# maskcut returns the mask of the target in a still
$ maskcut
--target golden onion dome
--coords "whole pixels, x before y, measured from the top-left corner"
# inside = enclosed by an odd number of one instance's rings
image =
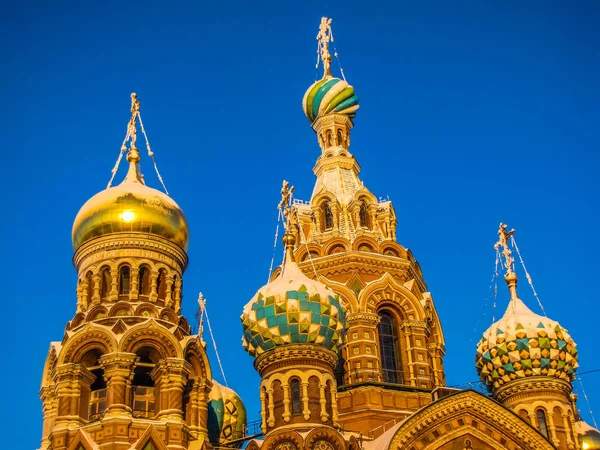
[[[146,233],[162,237],[176,244],[186,251],[189,240],[189,231],[187,222],[183,212],[176,202],[167,195],[136,180],[131,180],[127,177],[120,185],[108,188],[96,194],[83,205],[75,219],[72,232],[72,240],[74,249],[92,239],[109,234],[124,232],[129,233],[133,232]]]
[[[137,119],[142,120],[139,113],[140,103],[135,93],[130,95],[132,100],[131,115],[126,138],[121,151],[126,151],[125,143],[131,139],[127,160],[130,164],[126,177],[120,185],[108,188],[96,194],[83,205],[75,219],[72,231],[72,242],[75,250],[86,242],[99,237],[116,233],[141,233],[159,236],[170,241],[187,251],[189,239],[189,228],[183,212],[176,202],[166,194],[145,185],[144,180],[139,168],[140,156],[136,147]],[[121,157],[113,170],[113,177],[117,170]],[[154,155],[147,143],[150,156]],[[145,132],[142,124],[142,131]]]

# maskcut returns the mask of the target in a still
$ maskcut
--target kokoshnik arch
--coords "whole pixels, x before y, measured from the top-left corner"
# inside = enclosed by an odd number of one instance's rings
[[[390,200],[378,200],[359,179],[360,166],[349,150],[350,136],[360,99],[346,79],[332,76],[329,46],[333,38],[330,19],[322,19],[317,37],[324,76],[309,87],[301,104],[322,150],[314,168],[316,180],[310,201],[292,200],[293,188],[284,182],[280,206],[285,226],[285,259],[268,284],[259,289],[242,311],[242,342],[260,376],[261,433],[247,437],[245,407],[236,392],[214,381],[202,336],[193,334],[181,310],[184,274],[188,261],[189,228],[182,210],[168,195],[146,186],[140,167],[136,128],[141,121],[139,100],[132,94],[131,118],[122,151],[130,167],[124,180],[117,186],[110,185],[83,205],[73,224],[74,265],[77,272],[77,307],[61,342],[51,342],[40,389],[44,417],[41,448],[45,450],[170,450],[239,447],[246,441],[249,450],[589,449],[597,447],[599,432],[579,420],[571,385],[577,365],[577,345],[557,321],[532,313],[519,297],[509,242],[512,232],[501,226],[497,248],[504,256],[510,300],[506,314],[485,332],[477,347],[476,368],[491,395],[446,388],[443,360],[445,349],[441,323],[419,265],[411,251],[397,242],[395,210]]]

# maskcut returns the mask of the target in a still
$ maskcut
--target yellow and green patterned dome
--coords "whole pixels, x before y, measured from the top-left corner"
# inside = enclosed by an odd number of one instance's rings
[[[328,75],[311,85],[306,92],[303,99],[303,107],[304,113],[312,124],[318,117],[333,113],[342,115],[346,115],[351,118],[355,117],[359,106],[359,100],[353,87],[343,80]]]
[[[246,410],[242,401],[235,391],[213,380],[213,386],[209,395],[207,428],[210,442],[215,445],[223,445],[235,440],[243,437],[246,424]]]
[[[546,376],[559,378],[570,382],[574,377],[574,373],[578,366],[576,344],[564,328],[557,322],[534,313],[519,299],[516,293],[516,284],[517,278],[513,271],[505,275],[511,294],[510,303],[503,317],[492,325],[483,335],[477,346],[476,367],[481,380],[491,391],[515,379],[537,376]]]
[[[316,344],[331,350],[337,351],[342,342],[345,325],[345,312],[339,301],[339,296],[322,284],[305,276],[291,257],[291,249],[288,249],[286,259],[281,272],[277,278],[258,290],[252,299],[244,308],[241,318],[243,329],[242,345],[251,356],[257,356],[278,346],[289,344]],[[285,237],[292,238],[291,234]]]

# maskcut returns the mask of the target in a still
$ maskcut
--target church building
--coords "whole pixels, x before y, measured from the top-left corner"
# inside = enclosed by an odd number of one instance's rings
[[[579,419],[572,385],[578,365],[576,344],[565,328],[555,320],[533,313],[519,297],[511,245],[514,231],[501,223],[496,248],[502,259],[510,300],[504,316],[483,333],[476,350],[475,367],[488,393],[447,388],[444,365],[445,345],[441,322],[419,264],[412,252],[397,241],[395,211],[391,201],[378,198],[360,181],[360,165],[350,150],[351,132],[360,102],[354,88],[344,79],[331,75],[331,19],[322,19],[317,37],[323,77],[308,88],[301,103],[321,151],[313,170],[316,178],[310,201],[293,199],[293,187],[284,181],[279,208],[284,230],[285,261],[240,311],[242,343],[262,381],[255,391],[261,405],[259,433],[249,437],[245,408],[238,394],[214,380],[201,327],[196,335],[181,312],[189,232],[184,212],[170,196],[146,185],[140,167],[138,126],[144,134],[138,98],[132,93],[131,117],[121,152],[129,168],[123,182],[100,191],[84,204],[75,218],[72,234],[76,280],[76,308],[61,341],[51,342],[43,372],[40,396],[44,415],[40,450],[188,450],[228,448],[255,450],[379,450],[480,449],[582,450],[600,448],[600,433]]]

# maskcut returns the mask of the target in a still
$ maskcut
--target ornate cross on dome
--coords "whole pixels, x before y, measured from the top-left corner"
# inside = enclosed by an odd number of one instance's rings
[[[203,333],[204,313],[206,306],[206,300],[201,292],[199,293],[198,302],[198,309],[196,313],[196,317],[198,320],[198,330],[197,335],[201,337]]]
[[[498,231],[499,238],[498,242],[493,247],[497,250],[502,246],[502,254],[505,259],[505,268],[507,269],[507,273],[512,271],[512,266],[514,262],[514,258],[512,256],[512,251],[508,247],[508,239],[513,235],[515,231],[514,229],[507,231],[507,225],[500,222],[500,227]]]
[[[140,102],[137,98],[137,94],[132,92],[131,97],[131,116],[130,120],[128,124],[128,134],[131,139],[131,148],[136,148],[137,131],[136,120],[139,114],[140,108]]]
[[[316,67],[318,68],[320,60],[323,60],[324,74],[323,78],[332,76],[331,73],[331,55],[329,52],[329,42],[333,42],[333,37],[331,25],[332,20],[322,16],[319,32],[316,37],[318,41],[318,49],[317,51],[318,55]]]
[[[284,179],[281,191],[281,200],[278,206],[278,208],[281,212],[284,223],[284,229],[288,232],[290,227],[292,196],[294,189],[293,185],[290,187],[288,182]]]

